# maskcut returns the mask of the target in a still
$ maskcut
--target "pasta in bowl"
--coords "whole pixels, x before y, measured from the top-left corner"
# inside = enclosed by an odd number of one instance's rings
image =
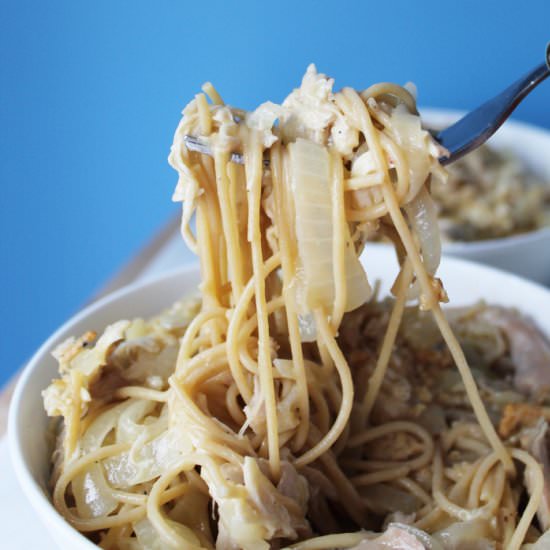
[[[475,542],[482,548],[520,549],[526,543],[545,544],[548,518],[545,485],[546,392],[550,386],[550,346],[535,324],[507,306],[522,305],[544,331],[549,320],[539,313],[549,293],[514,277],[449,260],[438,274],[441,251],[429,185],[446,176],[437,159],[445,153],[422,127],[411,91],[391,84],[379,84],[360,92],[347,88],[333,93],[333,82],[310,66],[301,85],[280,105],[266,103],[250,114],[226,106],[211,84],[189,104],[176,133],[169,161],[180,174],[174,198],[183,201],[182,235],[201,260],[200,298],[180,301],[161,313],[157,308],[179,299],[200,279],[192,271],[123,292],[79,316],[43,347],[19,385],[11,418],[12,448],[24,487],[52,514],[24,465],[47,482],[64,536],[76,537],[69,524],[102,548],[293,549],[457,548]],[[50,452],[46,447],[44,425],[40,427],[42,452],[32,457],[24,428],[36,416],[35,401],[26,398],[36,369],[44,369],[45,353],[52,352],[59,372],[42,393],[47,414],[54,419]],[[393,241],[396,254],[370,249],[366,241],[373,232],[381,232]],[[212,158],[186,149],[185,135],[200,136],[212,150]],[[443,310],[450,291],[459,310]],[[157,311],[139,311],[141,298]],[[233,152],[241,153],[245,165],[234,162]],[[196,232],[189,224],[196,213]]]
[[[60,548],[91,549],[97,547],[74,528],[57,512],[52,503],[50,486],[52,437],[49,431],[49,423],[42,405],[42,391],[57,374],[57,364],[51,353],[57,346],[71,336],[84,333],[92,328],[98,330],[123,318],[151,318],[185,296],[196,296],[200,278],[198,266],[174,272],[150,282],[129,287],[109,296],[85,310],[66,324],[46,342],[29,363],[18,385],[11,409],[9,430],[10,448],[17,476],[28,498]],[[440,275],[445,281],[452,303],[459,308],[467,307],[481,300],[509,308],[516,308],[532,319],[544,333],[550,333],[550,292],[544,288],[513,275],[458,259],[446,258],[441,267]],[[370,251],[364,262],[374,280],[388,281],[396,268],[396,261],[388,250],[376,249]],[[387,282],[379,291],[381,298],[390,292]]]

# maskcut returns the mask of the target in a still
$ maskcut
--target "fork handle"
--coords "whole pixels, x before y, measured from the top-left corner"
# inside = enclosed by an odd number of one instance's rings
[[[539,84],[550,75],[550,43],[547,43],[544,62],[512,84],[502,92],[465,116],[453,125],[439,132],[434,134],[434,138],[449,151],[450,155],[439,159],[442,164],[448,164],[456,160],[479,146],[489,139],[510,115],[520,102]]]

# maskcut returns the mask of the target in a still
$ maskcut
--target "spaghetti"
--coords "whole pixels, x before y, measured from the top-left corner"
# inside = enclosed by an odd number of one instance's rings
[[[97,341],[94,334],[66,342],[56,352],[62,376],[43,393],[48,414],[63,417],[53,461],[53,502],[65,519],[105,549],[206,548],[258,550],[285,547],[297,550],[329,548],[455,548],[458,541],[486,541],[486,546],[519,549],[525,541],[534,541],[545,527],[535,516],[541,507],[543,478],[540,461],[522,447],[518,430],[535,428],[521,424],[505,442],[494,425],[494,414],[504,415],[502,403],[487,408],[459,342],[440,306],[447,296],[436,274],[440,253],[437,225],[429,193],[430,181],[446,177],[437,160],[443,152],[422,128],[410,90],[382,83],[359,93],[347,87],[334,94],[331,80],[309,67],[301,86],[280,105],[266,103],[250,114],[227,106],[209,83],[184,110],[169,160],[180,175],[173,199],[183,202],[182,234],[189,247],[199,254],[201,270],[201,299],[182,302],[152,320],[121,321],[107,328]],[[393,240],[401,265],[393,289],[395,301],[378,302],[358,258],[368,238],[378,232]],[[404,330],[417,323],[436,331],[437,346],[412,345]],[[186,150],[183,136],[198,135],[210,145],[213,158]],[[460,339],[485,308],[481,307],[464,314]],[[459,373],[452,390],[435,391],[442,374],[454,376]],[[425,398],[411,394],[410,378],[423,379]],[[244,166],[231,161],[234,151],[244,155]],[[528,494],[527,504],[519,509],[521,495]],[[417,300],[421,313],[406,305]]]

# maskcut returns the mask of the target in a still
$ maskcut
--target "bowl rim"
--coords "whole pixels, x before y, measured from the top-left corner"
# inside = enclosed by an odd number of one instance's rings
[[[550,238],[550,225],[525,232],[513,234],[505,237],[486,239],[475,241],[451,241],[442,243],[443,252],[453,254],[474,253],[481,254],[485,252],[512,248]],[[539,140],[547,140],[550,147],[550,130],[540,126],[511,118],[506,121],[503,130],[512,132],[517,131],[528,134]],[[420,106],[419,110],[423,119],[430,120],[431,118],[443,120],[448,124],[466,115],[468,111],[463,110]]]
[[[179,276],[183,278],[191,274],[195,275],[201,270],[198,262],[191,262],[163,272],[157,275],[149,276],[133,282],[107,294],[78,311],[55,330],[36,350],[26,364],[16,384],[9,408],[7,427],[7,436],[9,456],[18,482],[23,492],[43,523],[46,516],[54,525],[48,527],[48,531],[58,531],[81,547],[97,550],[98,546],[89,540],[69,523],[57,510],[31,472],[25,459],[21,441],[21,434],[18,426],[19,414],[22,403],[30,382],[42,359],[49,351],[63,332],[67,331],[69,327],[87,318],[111,303],[149,286],[162,285],[164,281]]]
[[[76,548],[98,549],[96,545],[74,528],[59,514],[33,475],[24,457],[21,442],[22,438],[18,426],[19,412],[30,382],[42,359],[62,333],[68,330],[70,326],[81,321],[111,303],[130,294],[163,284],[171,279],[197,275],[201,271],[198,262],[193,262],[132,283],[110,293],[76,313],[65,322],[39,347],[27,364],[17,383],[9,410],[8,427],[8,443],[10,456],[19,485],[35,510],[43,524],[49,521],[48,530],[58,534],[66,540],[72,540]],[[542,293],[550,295],[550,289],[533,281],[509,272],[467,259],[445,256],[446,269],[467,271],[472,279],[482,275],[486,277],[497,278],[500,284],[515,283],[538,294]],[[371,248],[369,254],[394,256],[392,251]]]

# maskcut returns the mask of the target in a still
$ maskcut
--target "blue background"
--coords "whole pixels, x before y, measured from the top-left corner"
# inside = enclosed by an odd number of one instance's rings
[[[421,105],[471,109],[542,60],[543,47],[550,38],[550,0],[507,1],[369,1],[187,2],[183,0],[0,1],[0,383],[19,367],[50,332],[74,312],[133,255],[176,210],[170,199],[176,176],[165,161],[181,109],[205,80],[211,80],[228,103],[250,108],[267,99],[280,101],[299,81],[309,61],[336,78],[337,85],[364,87],[376,81],[416,82]],[[550,128],[550,81],[523,104],[515,117]]]

